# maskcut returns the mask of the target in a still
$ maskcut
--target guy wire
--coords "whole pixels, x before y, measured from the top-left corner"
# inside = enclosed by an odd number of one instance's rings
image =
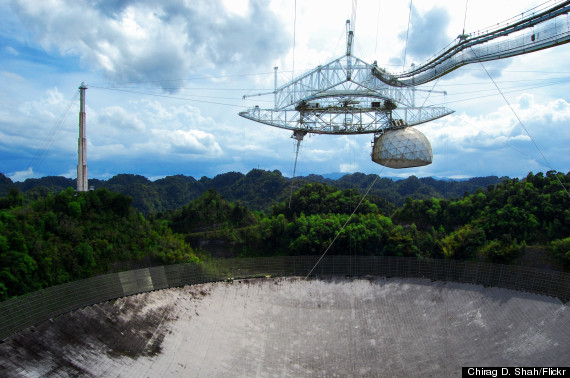
[[[479,62],[499,92],[522,127],[533,143],[536,149],[537,149],[551,171],[554,171],[550,163],[531,135],[518,115],[508,100],[485,67],[482,61]],[[570,194],[569,192],[563,183],[560,179],[556,173],[556,178],[559,183],[563,189],[566,193],[569,198]],[[478,57],[472,47],[471,50],[478,59]]]
[[[347,220],[338,232],[334,238],[324,252],[320,257],[313,267],[306,276],[305,279],[309,277],[332,246],[340,234],[350,221],[351,219],[358,209],[378,179],[384,168],[378,173],[373,181],[351,214]],[[387,161],[389,162],[391,160],[391,159]]]

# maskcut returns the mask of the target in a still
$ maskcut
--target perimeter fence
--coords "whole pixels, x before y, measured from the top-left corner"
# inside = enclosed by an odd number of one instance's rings
[[[31,326],[59,315],[94,304],[122,297],[150,291],[217,281],[258,277],[297,276],[307,276],[318,260],[320,256],[285,256],[279,257],[218,259],[200,263],[171,265],[134,270],[103,275],[51,287],[0,303],[0,340]],[[325,256],[310,275],[318,277],[331,276],[368,276],[414,278],[458,282],[511,289],[555,297],[565,301],[570,300],[570,273],[550,271],[527,267],[451,260],[424,259],[380,256]]]

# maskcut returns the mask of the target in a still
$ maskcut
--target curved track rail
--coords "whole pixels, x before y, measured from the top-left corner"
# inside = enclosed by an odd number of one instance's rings
[[[548,9],[532,15],[517,22],[510,23],[491,31],[459,36],[457,42],[428,61],[402,74],[391,74],[377,67],[373,71],[374,76],[386,84],[396,87],[405,87],[421,85],[436,79],[466,64],[502,59],[533,52],[570,42],[570,23],[568,17],[570,10],[570,1],[563,1]]]

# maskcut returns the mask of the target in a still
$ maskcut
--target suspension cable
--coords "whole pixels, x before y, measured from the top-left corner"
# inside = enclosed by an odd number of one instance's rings
[[[512,106],[495,81],[487,70],[483,63],[484,62],[479,61],[479,62],[487,74],[490,79],[493,83],[516,118],[521,126],[529,137],[536,148],[551,171],[555,171],[554,170],[550,163],[534,139],[531,135],[518,115]],[[557,180],[563,189],[566,193],[569,198],[570,194],[564,183],[560,179],[556,173]],[[476,58],[478,59],[477,55],[473,49],[471,49]]]
[[[91,85],[88,87],[92,88],[113,91],[131,93],[143,95],[150,96],[165,98],[169,98],[187,101],[197,102],[225,106],[233,107],[242,108],[242,105],[238,105],[218,102],[214,101],[199,100],[191,97],[176,96],[172,95],[163,94],[152,92],[144,92],[132,90],[123,89],[119,89],[115,88]]]
[[[465,10],[464,17],[464,21],[462,35],[465,35],[466,18],[467,16],[468,0],[466,0]]]
[[[427,101],[437,84],[440,78],[437,78],[434,83],[434,84],[431,89],[428,93],[428,94],[424,100],[424,101],[421,106],[421,108],[423,108]],[[444,104],[446,98],[444,97]],[[444,96],[446,95],[445,91],[444,93]]]
[[[362,197],[360,201],[355,208],[339,231],[323,253],[313,267],[306,276],[305,279],[307,279],[312,273],[327,253],[334,243],[338,237],[347,225],[362,203],[380,176],[380,175],[384,169],[384,166],[381,171],[377,174],[375,178]],[[387,161],[389,162],[391,160],[391,159]]]
[[[409,15],[407,31],[406,36],[406,42],[405,46],[403,62],[402,67],[403,65],[403,70],[405,69],[406,57],[407,53],[408,41],[410,27],[412,10],[412,0],[410,0],[409,9]]]
[[[301,138],[303,137],[295,139],[297,140],[296,145],[296,149],[294,165],[293,175],[291,178],[290,191],[290,195],[288,205],[289,210],[291,207],[292,198],[293,194],[294,186],[294,181],[296,174],[296,170],[299,152],[301,143],[303,138]]]
[[[35,165],[39,166],[43,161],[47,153],[51,148],[55,141],[57,136],[61,130],[65,121],[69,115],[72,108],[74,104],[77,100],[79,96],[79,91],[76,91],[72,99],[68,103],[63,111],[59,116],[56,121],[54,128],[51,134],[40,148],[36,152],[30,163],[31,168]]]
[[[351,27],[353,32],[356,32],[356,24],[357,6],[357,0],[352,0],[352,6],[351,23]]]
[[[295,71],[295,55],[296,35],[296,29],[297,9],[297,1],[295,0],[294,5],[294,30],[293,41],[293,55],[292,59],[293,59],[292,65],[293,63],[292,70],[292,80],[294,79]]]
[[[375,48],[374,55],[375,57],[377,53],[378,41],[379,30],[380,20],[380,12],[381,8],[380,5],[380,1],[378,1],[378,6],[377,25],[376,35]]]

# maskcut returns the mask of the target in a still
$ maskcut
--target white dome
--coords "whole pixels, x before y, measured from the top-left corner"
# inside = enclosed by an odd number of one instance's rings
[[[433,155],[431,145],[423,133],[411,127],[400,129],[388,130],[379,137],[375,141],[372,153],[372,160],[377,163],[386,167],[400,169],[428,165],[432,163]]]

